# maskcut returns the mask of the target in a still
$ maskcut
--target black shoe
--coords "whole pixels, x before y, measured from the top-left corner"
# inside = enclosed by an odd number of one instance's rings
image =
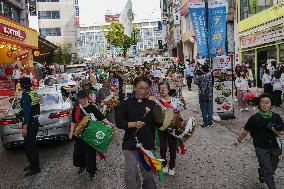
[[[264,183],[263,173],[262,172],[260,168],[258,168],[259,177],[259,181],[262,183]]]
[[[24,172],[25,170],[25,172],[30,170],[30,166],[26,166],[23,170]]]
[[[96,175],[95,172],[94,174],[90,174],[89,180],[94,180]]]
[[[86,169],[85,167],[83,168],[79,168],[78,173],[79,176],[83,175]]]
[[[29,176],[35,175],[41,172],[41,169],[38,169],[34,170],[30,169],[30,171],[25,174],[26,177]]]

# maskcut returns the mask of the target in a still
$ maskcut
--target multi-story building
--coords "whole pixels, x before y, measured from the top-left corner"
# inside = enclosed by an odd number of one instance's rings
[[[76,54],[77,48],[77,31],[79,27],[78,18],[79,15],[74,14],[79,14],[78,7],[78,0],[38,0],[36,3],[37,15],[30,15],[29,19],[31,27],[35,29],[42,35],[46,37],[46,39],[56,44],[70,43],[72,46],[69,52]]]
[[[26,8],[26,4],[24,0],[0,0],[0,15],[15,22],[20,24],[24,26],[28,26],[27,14],[28,12]]]
[[[80,53],[79,53],[81,57],[88,57],[115,56],[122,53],[122,51],[113,47],[112,45],[108,43],[104,35],[104,31],[100,27],[109,23],[104,24],[96,24],[92,26],[80,26],[80,41],[78,47]],[[158,28],[158,21],[153,21],[145,20],[141,22],[133,22],[137,30],[136,36],[138,39],[137,48],[138,50],[157,49],[158,47],[158,40],[161,40],[161,32]]]
[[[284,62],[284,33],[283,35],[284,27],[284,1],[276,0],[262,0],[254,1],[244,0],[240,0],[237,4],[238,15],[236,21],[237,28],[235,37],[236,45],[236,57],[240,63],[244,62],[249,63],[252,68],[254,72],[254,76],[259,86],[261,83],[261,66],[267,63],[269,64],[273,61],[277,63]]]
[[[162,0],[161,3],[162,20],[164,20],[163,31],[163,43],[166,43],[168,54],[170,56],[179,57],[183,59],[196,59],[197,53],[197,46],[196,39],[190,16],[188,3],[193,2],[199,2],[199,0]],[[227,54],[233,56],[235,50],[234,47],[234,4],[232,0],[228,0],[227,17],[227,27],[226,50]],[[208,2],[213,2],[218,0],[211,0]],[[180,22],[180,28],[179,26],[176,22]],[[181,37],[178,36],[180,32]],[[181,17],[177,19],[177,17]]]

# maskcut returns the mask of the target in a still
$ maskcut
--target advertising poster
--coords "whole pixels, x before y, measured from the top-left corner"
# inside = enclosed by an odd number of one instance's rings
[[[227,13],[226,12],[227,2],[209,2],[208,7],[208,30],[209,56],[212,57],[226,55],[225,43],[226,39],[227,28],[226,23],[226,17]]]
[[[191,3],[190,1],[189,6],[189,10],[190,16],[192,23],[197,43],[199,56],[200,55],[202,58],[206,58],[208,57],[207,38],[208,32],[207,34],[206,21],[206,15],[205,2],[199,2]]]
[[[218,56],[214,58],[213,59],[213,68],[212,72],[213,78],[213,112],[217,113],[218,114],[232,114],[233,116],[233,81],[232,62],[230,56]]]

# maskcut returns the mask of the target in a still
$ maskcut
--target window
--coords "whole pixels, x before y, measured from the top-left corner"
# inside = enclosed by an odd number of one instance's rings
[[[59,0],[38,0],[38,2],[59,2]]]
[[[61,36],[61,29],[59,28],[40,28],[39,31],[41,35],[48,36]]]
[[[60,19],[60,12],[58,11],[39,11],[38,14],[38,18],[41,19]]]
[[[269,8],[273,6],[273,4],[273,0],[245,0],[241,0],[240,3],[240,19],[242,20],[248,18],[248,17],[258,13]],[[274,3],[275,5],[278,1],[278,0],[274,0],[275,1],[277,1]]]

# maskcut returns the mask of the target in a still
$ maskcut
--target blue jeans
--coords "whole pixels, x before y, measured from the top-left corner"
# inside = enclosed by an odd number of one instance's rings
[[[206,100],[206,101],[199,99],[200,108],[202,113],[203,120],[203,124],[206,125],[212,124],[213,109],[213,105],[212,101]]]

